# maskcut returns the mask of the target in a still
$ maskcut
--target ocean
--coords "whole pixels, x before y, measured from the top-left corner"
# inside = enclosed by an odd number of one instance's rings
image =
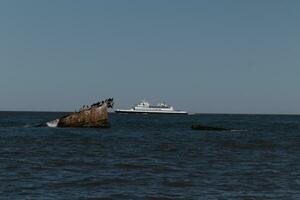
[[[107,199],[144,199],[157,200],[180,199],[240,199],[244,200],[289,199],[300,199],[300,116],[284,115],[223,115],[205,114],[181,116],[142,115],[110,114],[111,129],[81,128],[61,128],[35,127],[40,123],[52,120],[66,113],[20,112],[0,112],[0,199],[43,199],[47,200],[72,199],[102,200]],[[210,126],[216,126],[231,129],[230,131],[199,131],[191,130],[191,125],[199,123]]]

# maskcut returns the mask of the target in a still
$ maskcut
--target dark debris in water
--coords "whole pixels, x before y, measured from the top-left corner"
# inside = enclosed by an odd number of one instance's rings
[[[231,129],[224,128],[220,127],[206,126],[207,125],[195,124],[197,125],[192,125],[191,128],[192,130],[196,130],[211,131],[230,131]]]

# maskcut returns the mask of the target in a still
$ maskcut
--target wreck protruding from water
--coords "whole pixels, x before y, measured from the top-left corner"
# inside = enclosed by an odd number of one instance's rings
[[[113,107],[113,98],[109,98],[104,101],[95,103],[90,106],[84,106],[84,107],[80,109],[80,111],[69,114],[60,118],[46,123],[47,127],[84,127],[105,128],[109,128],[110,126],[107,109]]]

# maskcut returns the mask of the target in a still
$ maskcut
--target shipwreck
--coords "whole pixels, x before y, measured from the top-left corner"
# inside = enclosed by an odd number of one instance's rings
[[[47,122],[45,126],[52,127],[84,127],[105,128],[109,128],[110,126],[108,115],[108,108],[113,108],[113,98],[110,98],[100,102],[95,103],[90,106],[84,106],[79,110],[55,120]]]

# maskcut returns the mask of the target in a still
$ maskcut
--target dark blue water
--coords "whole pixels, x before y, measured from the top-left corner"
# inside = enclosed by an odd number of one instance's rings
[[[110,114],[112,129],[89,129],[32,127],[39,123],[57,118],[64,113],[42,113],[0,112],[0,199],[120,199],[251,199],[300,199],[300,116],[252,115],[196,115],[188,116],[126,115]],[[233,129],[237,131],[216,132],[194,131],[189,128],[193,123],[199,123]]]

